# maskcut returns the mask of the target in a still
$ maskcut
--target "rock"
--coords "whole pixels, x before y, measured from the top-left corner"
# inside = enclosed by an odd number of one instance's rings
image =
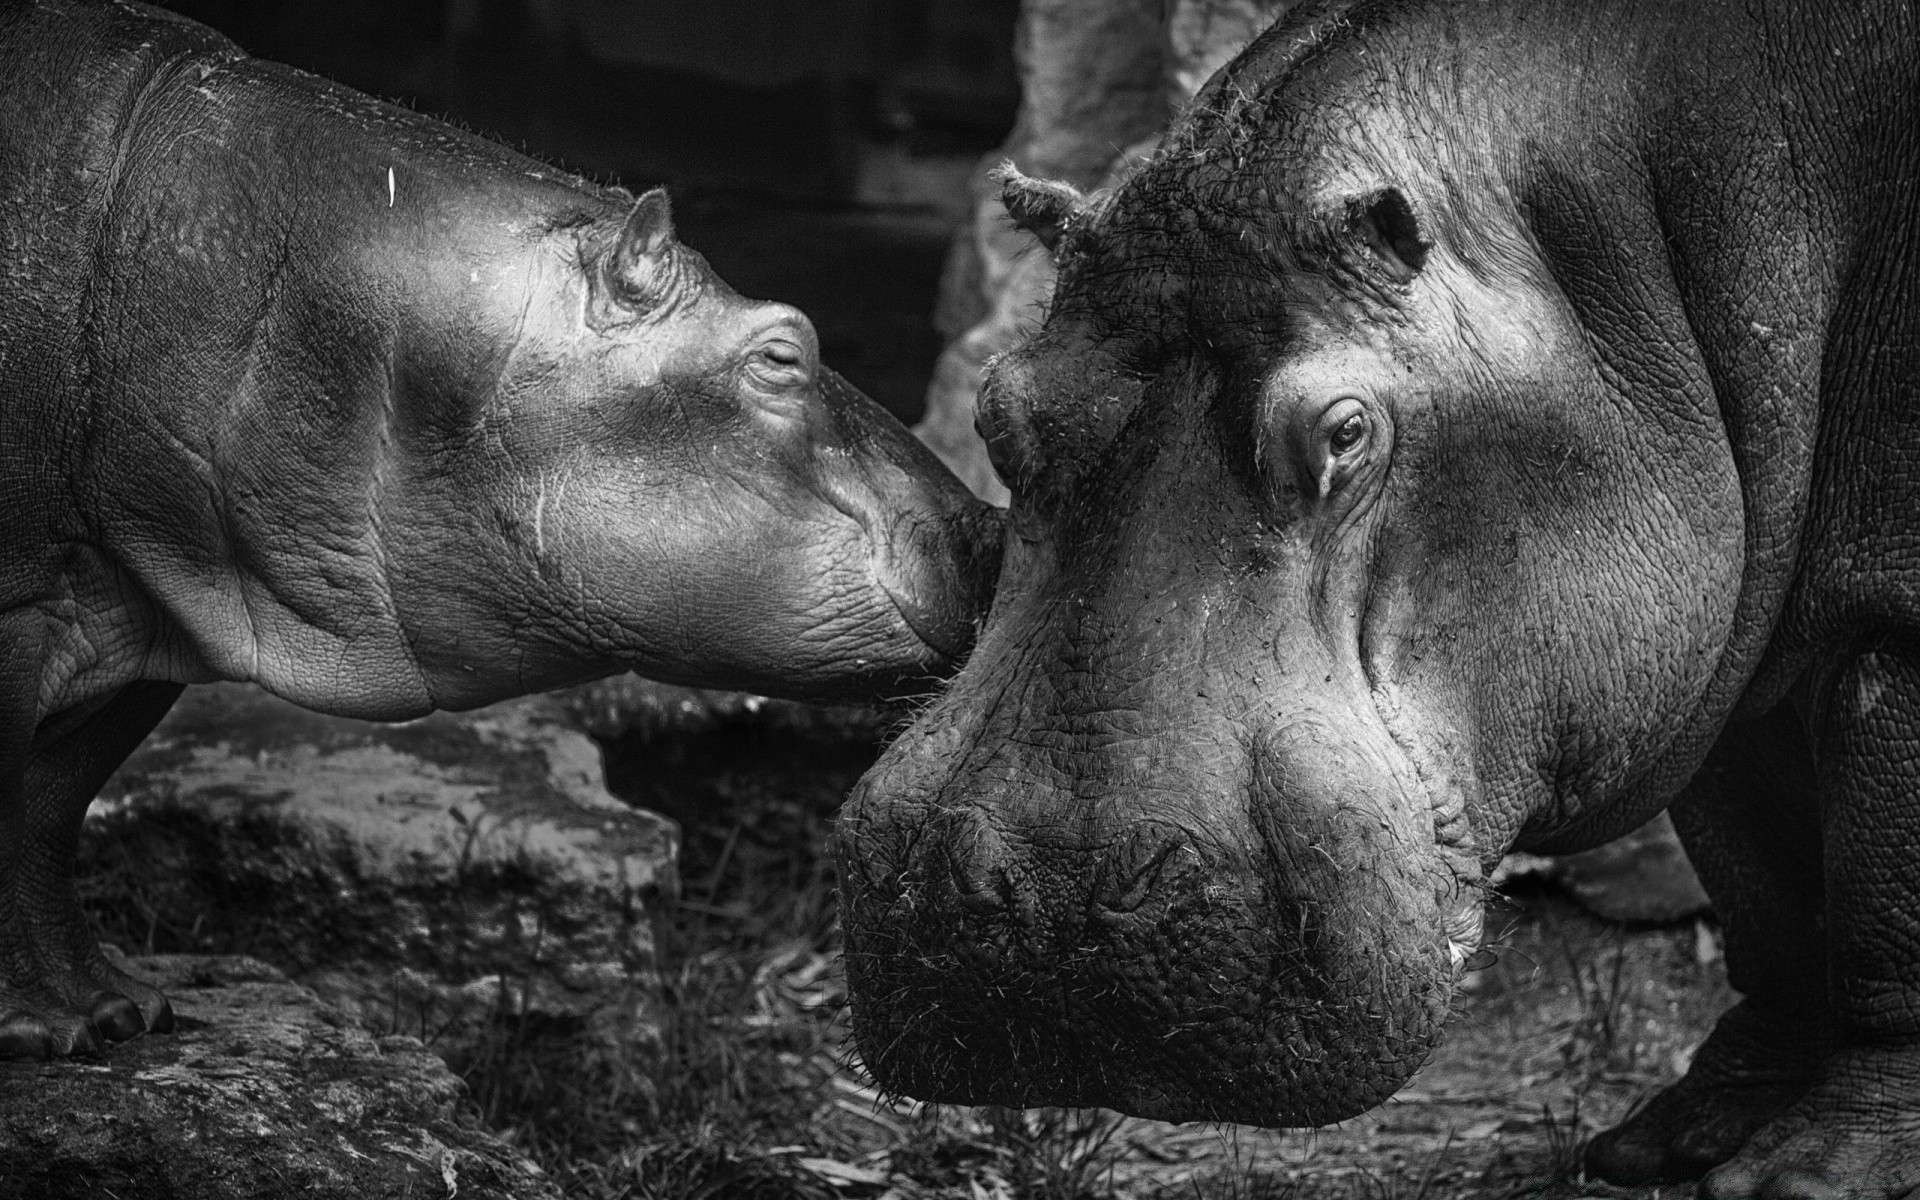
[[[1165,79],[1169,100],[1176,106],[1193,97],[1213,74],[1291,6],[1290,0],[1177,0],[1168,7],[1165,30]]]
[[[382,725],[309,713],[249,686],[213,685],[189,689],[171,715],[103,790],[82,832],[83,893],[111,941],[134,947],[250,954],[277,965],[379,1033],[418,1033],[456,1065],[469,1062],[494,1026],[531,1017],[617,1042],[647,1037],[657,993],[652,913],[677,895],[675,827],[666,819],[630,808],[606,792],[598,749],[555,699],[532,696],[468,714],[439,714],[404,724]]]
[[[168,990],[179,1021],[179,1033],[142,1038],[114,1047],[100,1059],[0,1065],[0,1196],[71,1200],[191,1197],[195,1200],[278,1200],[289,1195],[329,1200],[557,1200],[560,1193],[528,1159],[480,1128],[466,1104],[462,1082],[411,1037],[376,1038],[265,963],[238,957],[164,956],[129,960],[124,967]]]
[[[1105,174],[1117,150],[1159,130],[1170,116],[1163,89],[1162,32],[1165,0],[1022,0],[1016,37],[1016,57],[1023,100],[1005,149],[1027,172],[1089,188]]]

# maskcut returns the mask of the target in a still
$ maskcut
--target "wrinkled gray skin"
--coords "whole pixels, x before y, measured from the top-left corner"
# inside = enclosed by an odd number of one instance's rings
[[[884,1086],[938,1102],[1105,1105],[1152,1117],[1311,1126],[1352,1115],[1387,1098],[1431,1051],[1480,923],[1482,872],[1510,848],[1571,851],[1629,830],[1669,803],[1726,924],[1731,975],[1744,994],[1676,1085],[1589,1149],[1589,1167],[1621,1182],[1700,1176],[1708,1196],[1901,1196],[1920,1185],[1920,206],[1920,39],[1911,2],[1380,0],[1298,10],[1217,77],[1150,168],[1092,200],[1015,177],[1008,208],[1058,249],[1061,281],[1042,333],[991,369],[979,420],[1013,498],[1002,577],[988,624],[965,671],[861,783],[840,828],[849,970],[860,1051]]]
[[[632,197],[586,184],[460,131],[239,52],[211,31],[140,4],[3,0],[0,9],[0,823],[0,1058],[59,1055],[169,1024],[165,998],[106,966],[75,902],[70,879],[77,827],[95,789],[191,682],[248,679],[311,709],[380,720],[470,706],[630,668],[663,680],[815,698],[921,688],[966,652],[998,559],[998,523],[898,423],[820,364],[812,326],[792,307],[741,299],[674,237],[664,192]]]

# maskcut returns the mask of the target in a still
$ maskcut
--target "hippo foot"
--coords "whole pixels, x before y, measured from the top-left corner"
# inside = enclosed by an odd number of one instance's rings
[[[171,1033],[176,1022],[169,1002],[163,992],[115,967],[95,947],[78,968],[61,972],[55,983],[71,1011],[84,1014],[89,1025],[108,1042],[124,1041],[144,1033]]]
[[[1699,1191],[1704,1200],[1891,1200],[1920,1193],[1920,1051],[1855,1046],[1836,1054],[1821,1073],[1820,1081],[1786,1113],[1760,1130],[1732,1160],[1708,1174]]]
[[[1593,1138],[1585,1152],[1586,1172],[1615,1184],[1631,1186],[1696,1179],[1736,1155],[1752,1136],[1791,1108],[1813,1086],[1832,1044],[1830,1039],[1810,1035],[1808,1020],[1767,1017],[1744,1001],[1724,1015],[1696,1055],[1687,1074],[1620,1125]]]
[[[15,989],[0,989],[0,1061],[42,1061],[58,1057],[98,1052],[103,1046],[103,1040],[84,1016],[60,1011],[50,998],[25,994]]]
[[[170,1032],[174,1026],[173,1010],[163,993],[112,966],[96,950],[79,963],[44,972],[28,987],[0,988],[0,1060],[41,1060],[100,1051],[109,1043],[125,1041],[146,1032]]]

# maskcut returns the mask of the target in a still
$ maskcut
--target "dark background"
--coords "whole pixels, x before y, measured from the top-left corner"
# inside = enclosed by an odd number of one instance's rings
[[[967,214],[966,171],[1008,133],[1019,97],[1011,47],[1018,0],[164,0],[167,7],[221,30],[252,54],[283,61],[469,128],[595,179],[639,190],[664,182],[673,190],[680,234],[742,293],[796,303],[814,317],[827,361],[905,420],[917,420],[940,339],[929,321],[946,248]]]

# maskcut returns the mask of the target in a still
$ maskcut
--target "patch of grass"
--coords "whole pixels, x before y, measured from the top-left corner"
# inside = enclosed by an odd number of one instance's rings
[[[1453,1138],[1450,1132],[1441,1145],[1427,1157],[1417,1177],[1410,1179],[1406,1177],[1386,1178],[1370,1172],[1363,1174],[1363,1194],[1367,1200],[1433,1200],[1435,1179],[1449,1157],[1453,1146]]]
[[[1630,1026],[1635,1014],[1629,989],[1634,977],[1628,968],[1628,949],[1624,941],[1616,938],[1609,951],[1598,958],[1574,953],[1573,942],[1557,928],[1555,941],[1565,963],[1579,1003],[1579,1018],[1569,1031],[1563,1050],[1570,1064],[1586,1063],[1593,1070],[1631,1071],[1636,1065],[1637,1045]]]
[[[1547,1155],[1546,1168],[1555,1182],[1584,1183],[1582,1159],[1588,1132],[1582,1125],[1580,1110],[1580,1097],[1576,1094],[1565,1119],[1558,1118],[1551,1105],[1543,1105],[1542,1113]]]
[[[1152,1200],[1304,1200],[1308,1195],[1321,1196],[1324,1192],[1307,1193],[1296,1182],[1281,1175],[1250,1168],[1236,1160],[1228,1165],[1215,1168],[1180,1184],[1160,1189]]]
[[[535,1037],[506,1020],[464,1073],[489,1120],[531,1151],[572,1195],[587,1200],[646,1200],[691,1197],[885,1197],[889,1200],[1114,1200],[1111,1169],[1121,1117],[1096,1110],[955,1109],[891,1102],[871,1087],[849,1049],[847,1001],[826,845],[834,809],[879,749],[871,725],[837,737],[814,726],[796,730],[743,720],[689,738],[634,737],[608,746],[608,776],[615,791],[675,818],[683,828],[683,902],[659,926],[662,1008],[652,1016],[653,1037]]]
[[[923,1186],[1030,1200],[1106,1200],[1117,1195],[1112,1178],[1122,1117],[1102,1110],[1049,1108],[1031,1109],[986,1108],[932,1112],[917,1125],[912,1139],[889,1156],[893,1169]]]
[[[640,736],[608,746],[608,775],[615,789],[679,820],[683,834],[683,902],[655,925],[661,976],[660,1006],[623,1030],[583,1030],[574,1039],[524,1038],[512,1023],[500,1022],[490,1049],[463,1070],[488,1119],[507,1128],[577,1195],[591,1199],[689,1196],[798,1197],[839,1196],[834,1179],[805,1163],[848,1161],[872,1150],[863,1122],[832,1107],[845,1120],[821,1119],[822,1098],[831,1094],[845,1007],[829,869],[824,853],[831,811],[878,750],[871,737],[807,738],[752,723],[750,714],[678,740]]]

